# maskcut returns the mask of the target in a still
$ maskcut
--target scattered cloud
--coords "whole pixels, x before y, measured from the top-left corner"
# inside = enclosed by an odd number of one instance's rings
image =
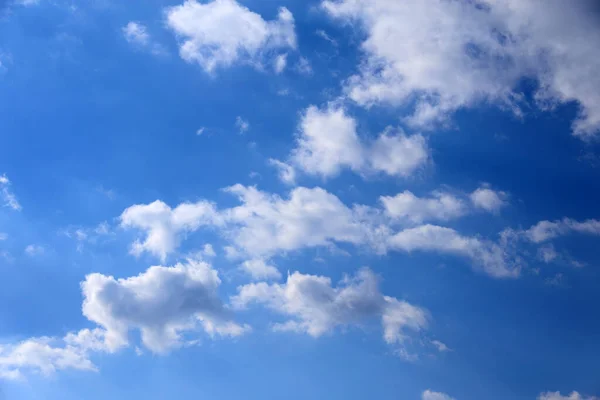
[[[199,127],[201,128],[197,129],[196,134],[198,136],[200,136],[204,134],[206,129],[204,128],[206,127]]]
[[[564,218],[564,219],[552,222],[550,221],[541,221],[527,230],[521,233],[525,235],[525,237],[535,243],[540,243],[573,233],[592,235],[596,236],[600,235],[600,221],[592,219],[581,222],[568,218]]]
[[[276,50],[296,48],[296,39],[294,18],[291,12],[285,8],[280,8],[277,19],[272,21],[265,21],[262,16],[233,0],[216,0],[203,3],[193,0],[187,0],[182,5],[166,8],[168,27],[180,38],[180,55],[185,61],[199,64],[206,72],[211,73],[220,68],[229,67],[237,63],[248,64],[258,66],[262,64],[263,59],[272,57],[272,52]]]
[[[281,279],[281,274],[275,266],[268,264],[265,260],[261,259],[255,259],[244,261],[240,266],[241,270],[250,276],[254,280],[270,280],[272,279],[277,280]]]
[[[269,164],[277,169],[279,178],[283,183],[290,185],[295,185],[296,179],[296,172],[294,167],[288,164],[278,160],[274,159],[270,159]]]
[[[436,347],[438,351],[443,353],[452,351],[446,344],[438,340],[432,340],[431,343],[432,344]]]
[[[362,269],[354,277],[347,277],[334,287],[329,277],[307,275],[296,272],[290,275],[285,284],[268,284],[264,282],[244,285],[238,289],[238,294],[231,299],[233,306],[242,309],[253,303],[263,304],[275,312],[290,317],[287,321],[273,325],[273,330],[304,333],[317,338],[338,328],[363,325],[376,318],[380,319],[383,329],[383,338],[388,344],[402,346],[408,336],[408,331],[419,332],[427,328],[429,316],[426,310],[391,297],[385,296],[379,291],[377,277],[370,269]]]
[[[237,116],[236,119],[235,126],[237,127],[240,134],[244,134],[245,133],[249,130],[250,126],[249,122],[241,117],[242,116]]]
[[[569,395],[562,396],[560,392],[547,392],[539,395],[537,400],[598,400],[598,397],[590,396],[584,396],[577,392],[573,392]]]
[[[508,196],[505,192],[495,191],[486,186],[483,186],[474,191],[470,196],[470,198],[474,206],[482,209],[486,211],[496,213],[502,208],[507,205],[506,200]]]
[[[424,400],[457,400],[444,393],[436,392],[434,392],[430,390],[427,390],[422,393],[421,399]]]
[[[76,334],[71,333],[61,339],[45,337],[28,339],[13,345],[0,345],[0,379],[18,380],[24,379],[26,373],[40,373],[47,376],[61,370],[71,369],[85,371],[97,371],[96,366],[89,360],[89,353],[92,348],[92,339],[99,343],[97,336],[101,334],[97,331],[84,330]]]
[[[517,257],[507,253],[507,249],[499,244],[474,237],[465,237],[450,228],[432,225],[424,225],[414,228],[406,229],[392,236],[389,240],[389,246],[393,249],[409,252],[418,251],[431,251],[458,255],[469,258],[473,263],[475,267],[480,269],[492,277],[501,278],[515,278],[519,276],[522,265]]]
[[[413,126],[428,127],[447,120],[455,110],[492,102],[521,116],[523,96],[517,89],[521,78],[533,78],[539,82],[534,99],[540,108],[547,109],[573,101],[578,103],[580,111],[572,127],[574,134],[587,140],[600,132],[600,76],[594,72],[600,69],[600,61],[594,54],[600,43],[600,29],[597,23],[592,2],[580,1],[565,11],[563,0],[528,2],[525,6],[521,0],[480,1],[464,2],[434,0],[397,2],[388,0],[324,0],[321,7],[336,20],[360,26],[367,35],[361,46],[364,58],[360,72],[346,82],[346,95],[361,105],[390,104],[408,107],[416,99],[412,114],[404,120]]]
[[[308,174],[320,176],[326,178],[338,175],[343,168],[348,168],[361,174],[382,173],[392,176],[408,177],[428,161],[429,151],[425,138],[418,134],[409,136],[399,131],[395,132],[391,129],[386,130],[376,139],[370,143],[365,143],[358,137],[356,120],[348,115],[344,109],[333,105],[329,105],[325,108],[321,109],[311,105],[303,115],[300,123],[296,148],[291,152],[290,163]]]
[[[278,55],[275,59],[274,64],[274,69],[277,74],[278,74],[282,73],[285,69],[287,65],[287,61],[288,53]]]
[[[121,226],[125,228],[135,228],[145,233],[145,237],[134,242],[131,247],[131,253],[138,256],[144,252],[148,252],[163,260],[178,247],[183,234],[197,230],[201,226],[219,224],[219,217],[212,203],[202,201],[195,203],[184,203],[173,209],[161,201],[156,201],[147,205],[134,205],[125,210],[120,217]]]
[[[143,345],[155,353],[165,353],[174,348],[180,347],[184,343],[183,333],[195,333],[200,326],[209,336],[240,336],[250,328],[233,322],[227,310],[219,298],[217,291],[221,283],[217,273],[208,263],[189,260],[184,264],[178,264],[172,267],[155,266],[136,276],[124,279],[117,279],[97,273],[88,275],[82,285],[82,291],[84,296],[83,313],[87,318],[105,329],[105,343],[110,352],[129,345],[128,332],[133,329],[139,329]]]
[[[3,202],[5,207],[8,207],[16,211],[20,211],[22,208],[16,197],[14,193],[10,190],[11,182],[6,175],[0,175],[0,196]]]
[[[335,47],[338,47],[338,42],[330,36],[329,35],[328,33],[323,30],[320,29],[315,31],[315,34],[328,42]]]
[[[297,72],[303,75],[312,75],[314,71],[310,62],[307,58],[303,57],[300,57],[297,62],[295,68]]]
[[[434,192],[430,198],[419,198],[409,191],[405,191],[393,197],[387,196],[381,197],[381,201],[384,206],[386,212],[391,218],[407,220],[414,223],[421,223],[427,221],[446,221],[460,217],[466,214],[468,209],[463,200],[451,194],[442,192]]]
[[[45,249],[42,245],[30,244],[32,245],[28,245],[25,249],[25,252],[28,256],[33,257],[42,255],[45,253]]]
[[[127,42],[140,49],[148,50],[155,55],[162,55],[166,54],[166,49],[161,45],[155,42],[151,37],[146,26],[139,22],[132,21],[122,28],[123,34]]]

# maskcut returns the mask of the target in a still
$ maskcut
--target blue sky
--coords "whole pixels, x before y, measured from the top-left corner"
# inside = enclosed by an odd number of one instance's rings
[[[598,10],[592,1],[518,0],[313,0],[114,1],[10,0],[0,5],[0,399],[238,398],[457,400],[596,400],[600,393],[599,259],[596,249],[600,234],[598,160],[600,125],[600,28]]]

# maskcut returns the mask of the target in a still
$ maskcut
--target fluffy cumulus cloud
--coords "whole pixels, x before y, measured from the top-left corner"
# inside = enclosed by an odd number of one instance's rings
[[[172,267],[155,266],[136,276],[124,279],[117,279],[97,273],[88,275],[82,284],[83,300],[83,314],[105,330],[105,342],[107,349],[114,351],[129,344],[128,332],[135,329],[140,330],[142,343],[153,352],[164,353],[185,343],[185,333],[194,334],[201,327],[208,335],[233,336],[240,336],[250,328],[232,322],[230,314],[218,296],[218,289],[221,282],[216,271],[211,268],[207,263],[189,260],[186,264],[178,264]]]
[[[167,24],[180,39],[180,55],[185,61],[198,63],[205,71],[210,72],[239,63],[261,65],[264,57],[277,49],[296,49],[296,40],[294,18],[290,11],[284,7],[280,9],[277,19],[272,21],[265,21],[262,16],[248,9],[234,0],[216,0],[204,3],[193,0],[188,0],[184,3],[167,9]]]
[[[12,191],[10,187],[11,186],[11,182],[6,175],[0,175],[0,200],[4,203],[3,205],[12,209],[19,212],[22,208],[16,196]]]
[[[235,246],[243,253],[257,257],[273,255],[277,253],[324,246],[329,247],[339,243],[346,243],[358,245],[365,244],[375,237],[377,228],[368,223],[369,216],[362,213],[360,208],[350,208],[334,195],[320,188],[310,188],[299,187],[292,190],[288,198],[262,192],[253,187],[237,185],[227,190],[236,195],[243,204],[223,212],[229,225],[227,235]]]
[[[600,76],[594,72],[600,69],[600,61],[594,54],[600,43],[600,29],[595,18],[593,0],[576,1],[566,9],[562,0],[535,1],[507,0],[457,1],[433,0],[324,0],[321,5],[334,19],[350,22],[358,21],[367,35],[361,47],[365,57],[360,73],[348,80],[346,86],[348,96],[358,103],[367,106],[383,103],[409,106],[416,99],[415,111],[405,120],[413,125],[426,126],[445,120],[458,109],[488,102],[493,102],[519,113],[523,97],[517,86],[523,77],[536,79],[539,83],[534,99],[540,107],[547,109],[574,100],[580,107],[579,115],[573,124],[573,133],[586,139],[600,131]]]
[[[370,141],[362,140],[359,136],[357,130],[357,122],[353,117],[349,116],[344,108],[330,104],[322,109],[311,105],[302,116],[298,131],[297,144],[290,157],[290,162],[305,173],[326,178],[338,175],[342,169],[346,168],[362,174],[377,173],[383,173],[388,175],[405,177],[411,175],[429,160],[429,151],[425,138],[420,135],[409,136],[399,131],[395,132],[391,129],[387,129],[374,140]]]
[[[596,236],[600,235],[600,221],[592,219],[581,222],[569,218],[565,218],[557,221],[541,221],[522,233],[531,241],[535,243],[540,243],[573,233],[576,233]]]
[[[457,197],[451,194],[442,192],[434,192],[431,198],[422,198],[415,196],[411,191],[405,191],[394,196],[382,196],[380,199],[384,207],[386,213],[393,219],[406,220],[415,223],[421,223],[427,221],[446,221],[460,217],[464,215],[468,212],[468,208],[464,201]]]
[[[121,225],[125,228],[135,228],[145,233],[145,237],[133,243],[131,249],[131,254],[138,255],[144,252],[149,252],[159,257],[163,260],[178,247],[182,235],[188,232],[197,230],[202,225],[219,225],[219,217],[212,203],[202,201],[195,203],[184,203],[173,209],[161,201],[156,201],[146,205],[135,205],[125,210],[120,217]]]
[[[428,314],[426,310],[391,297],[385,296],[379,291],[377,277],[370,269],[362,269],[353,277],[348,277],[334,287],[330,278],[321,276],[307,275],[296,272],[288,276],[287,282],[283,284],[254,283],[240,287],[238,295],[232,298],[232,304],[238,308],[244,308],[253,303],[262,304],[274,311],[289,318],[287,321],[273,325],[275,331],[289,331],[308,334],[314,337],[319,337],[341,327],[358,326],[365,324],[374,319],[379,319],[383,329],[383,337],[387,343],[401,345],[406,339],[409,331],[418,332],[426,328],[428,323]]]
[[[519,276],[522,266],[519,258],[509,252],[507,246],[473,237],[467,237],[450,228],[428,224],[403,230],[392,236],[389,240],[390,248],[407,252],[420,251],[430,251],[451,254],[466,257],[472,261],[475,267],[482,270],[489,275],[498,278],[513,278]]]
[[[83,330],[77,333],[71,333],[61,339],[45,337],[28,339],[13,345],[0,345],[0,379],[23,379],[27,373],[40,373],[44,375],[49,375],[61,370],[71,369],[85,371],[96,371],[97,369],[89,358],[89,352],[103,349],[101,338],[102,334],[100,330]]]
[[[454,398],[444,393],[431,391],[432,390],[426,390],[422,393],[421,398],[421,400],[455,400]]]
[[[480,187],[471,194],[470,198],[474,206],[489,212],[498,212],[502,208],[507,205],[506,199],[507,195],[505,192],[495,191],[488,187]]]

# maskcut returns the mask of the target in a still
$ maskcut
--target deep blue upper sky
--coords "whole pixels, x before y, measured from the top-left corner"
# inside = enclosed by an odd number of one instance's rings
[[[196,399],[254,399],[591,400],[600,394],[599,254],[596,250],[600,234],[598,138],[600,134],[600,23],[590,1],[578,0],[566,11],[561,0],[412,1],[408,0],[190,0],[114,1],[20,0],[0,3],[0,399]]]

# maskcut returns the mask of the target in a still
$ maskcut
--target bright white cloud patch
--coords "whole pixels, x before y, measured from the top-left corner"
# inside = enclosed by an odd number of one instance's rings
[[[423,309],[391,297],[384,296],[379,290],[377,278],[371,270],[363,269],[355,277],[347,277],[336,287],[332,286],[331,279],[323,276],[306,275],[296,272],[289,276],[285,284],[274,284],[260,283],[250,284],[240,287],[238,295],[232,298],[232,304],[238,308],[243,308],[252,303],[262,304],[276,312],[289,317],[288,321],[273,325],[275,331],[290,331],[309,334],[315,338],[331,332],[337,328],[342,327],[363,325],[376,318],[380,320],[383,328],[383,336],[386,342],[392,344],[402,344],[408,336],[407,331],[419,332],[427,327],[428,313]]]
[[[475,266],[491,276],[499,278],[513,278],[519,275],[521,267],[518,260],[507,253],[507,249],[498,244],[473,237],[466,237],[461,235],[453,229],[432,225],[425,225],[414,228],[406,229],[392,236],[389,240],[389,246],[393,249],[409,252],[418,251],[431,251],[458,255],[471,259]]]
[[[470,198],[474,206],[482,209],[489,212],[497,212],[507,204],[505,200],[507,196],[506,193],[502,192],[495,191],[487,187],[481,187],[474,191],[470,196]]]
[[[29,256],[33,257],[37,256],[42,255],[45,253],[45,249],[43,246],[39,245],[31,244],[33,245],[28,245],[25,249],[25,253]]]
[[[4,206],[12,209],[19,212],[22,208],[15,195],[10,189],[11,183],[9,179],[8,179],[6,175],[0,175],[0,196]]]
[[[429,390],[427,390],[422,393],[421,400],[455,400],[454,398],[444,393],[436,392]]]
[[[97,273],[88,275],[82,285],[84,298],[83,313],[86,317],[106,330],[105,339],[106,346],[111,352],[129,344],[128,334],[130,330],[137,329],[141,332],[142,343],[153,352],[164,353],[183,344],[185,339],[184,333],[194,333],[201,327],[208,335],[239,336],[250,328],[233,323],[217,292],[221,282],[216,271],[207,264],[190,260],[185,264],[178,264],[173,267],[155,266],[136,276],[125,279],[117,279]]]
[[[415,223],[438,220],[445,221],[461,217],[467,213],[468,209],[464,202],[460,198],[448,193],[438,192],[434,192],[432,197],[428,198],[419,198],[409,191],[405,191],[393,197],[387,196],[381,197],[381,201],[384,206],[386,212],[392,219],[406,220]]]
[[[492,102],[521,113],[519,106],[522,96],[518,89],[520,78],[527,77],[538,79],[539,85],[534,99],[541,108],[550,108],[557,104],[575,101],[580,105],[580,113],[573,125],[573,132],[580,137],[587,138],[598,133],[600,126],[600,77],[595,71],[600,70],[600,59],[594,55],[600,45],[600,30],[593,8],[595,2],[585,0],[574,2],[566,9],[562,0],[535,1],[509,0],[484,0],[476,2],[435,0],[323,0],[322,6],[332,17],[347,22],[359,21],[367,36],[362,45],[365,61],[359,74],[350,78],[346,85],[348,96],[358,103],[367,106],[380,103],[407,105],[414,99],[418,100],[413,113],[406,121],[420,127],[446,120],[451,113],[461,108]]]
[[[548,393],[543,393],[538,396],[537,400],[598,400],[598,397],[590,396],[586,396],[582,395],[577,392],[573,392],[568,395],[562,396],[560,392],[546,392]]]
[[[173,209],[161,201],[156,201],[147,205],[135,205],[125,210],[120,217],[121,225],[126,228],[135,228],[145,233],[145,237],[141,240],[134,242],[131,248],[131,253],[137,256],[146,251],[159,257],[163,260],[178,247],[182,234],[196,230],[201,226],[219,224],[218,214],[211,203],[203,201],[195,203],[184,203]]]
[[[325,178],[338,175],[342,169],[347,168],[362,174],[375,173],[384,173],[391,176],[409,176],[429,160],[429,151],[425,138],[420,135],[408,136],[401,132],[394,132],[389,128],[376,139],[369,143],[360,139],[357,132],[357,123],[343,108],[330,105],[322,109],[310,105],[303,115],[300,123],[296,148],[292,152],[290,159],[291,163],[296,166],[307,174],[321,176]]]
[[[181,38],[180,55],[185,61],[198,63],[205,71],[210,73],[219,68],[228,67],[236,63],[261,64],[264,57],[274,50],[281,49],[296,49],[296,38],[293,14],[285,8],[281,8],[277,19],[272,21],[266,21],[259,15],[234,0],[216,0],[204,3],[193,0],[188,0],[181,5],[173,7],[167,9],[167,25]]]

